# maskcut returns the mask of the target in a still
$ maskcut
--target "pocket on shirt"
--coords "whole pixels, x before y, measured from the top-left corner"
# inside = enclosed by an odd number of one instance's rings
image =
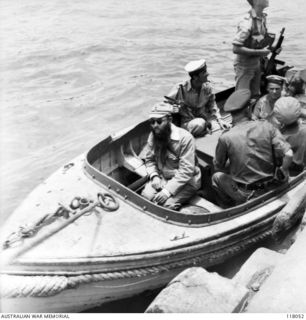
[[[167,161],[170,167],[171,166],[173,168],[177,168],[178,166],[179,160],[177,156],[172,153],[168,153],[167,156]]]

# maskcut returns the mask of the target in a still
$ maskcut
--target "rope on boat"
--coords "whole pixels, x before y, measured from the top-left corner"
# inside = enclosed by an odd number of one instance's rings
[[[183,260],[162,265],[123,271],[99,273],[93,274],[87,274],[75,276],[30,276],[8,275],[0,275],[0,298],[44,297],[53,296],[67,289],[71,289],[83,284],[102,281],[123,279],[126,278],[138,278],[142,277],[170,271],[170,270],[188,267],[201,264],[204,260],[206,268],[213,265],[213,264],[220,263],[228,258],[238,254],[247,247],[250,246],[271,236],[271,230],[268,230],[259,235],[255,236],[229,248],[224,248],[216,252],[208,254],[206,253],[193,258],[187,258]]]

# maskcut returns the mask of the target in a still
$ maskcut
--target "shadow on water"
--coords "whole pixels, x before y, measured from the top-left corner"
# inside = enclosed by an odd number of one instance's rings
[[[230,279],[233,278],[247,260],[258,248],[262,247],[279,252],[283,252],[287,251],[295,240],[296,234],[300,229],[299,225],[298,225],[292,229],[280,243],[276,243],[272,238],[261,242],[239,255],[234,257],[219,265],[206,269],[210,272],[215,272],[222,276]],[[155,290],[147,291],[133,297],[107,303],[101,306],[86,310],[84,313],[144,313],[151,303],[163,288],[160,288]]]

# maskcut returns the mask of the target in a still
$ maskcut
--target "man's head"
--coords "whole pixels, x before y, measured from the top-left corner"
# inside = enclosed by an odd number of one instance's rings
[[[270,98],[275,101],[281,97],[281,95],[284,83],[285,83],[285,78],[282,77],[277,75],[271,75],[266,77],[267,83],[267,91]]]
[[[282,97],[276,101],[273,111],[273,116],[281,126],[289,126],[297,122],[297,121],[301,114],[301,108],[300,104],[298,100],[292,97]]]
[[[290,82],[288,86],[287,91],[290,96],[294,96],[300,94],[304,94],[305,92],[304,86],[304,82],[302,78],[298,77],[294,78]]]
[[[149,118],[151,128],[154,138],[154,151],[156,156],[160,157],[162,163],[165,163],[169,142],[170,144],[171,128],[171,123],[172,119],[171,114],[169,111],[169,104],[163,103],[163,102],[154,105],[150,113]]]
[[[261,7],[263,9],[267,8],[269,5],[269,0],[247,0],[250,5],[254,8],[257,7]]]
[[[207,80],[208,75],[206,61],[203,59],[200,60],[192,61],[188,63],[185,67],[185,71],[188,72],[188,73],[192,80],[202,83],[206,82]]]
[[[242,113],[247,112],[247,107],[251,104],[249,104],[251,96],[251,91],[248,89],[240,89],[235,91],[234,91],[229,97],[225,103],[224,107],[224,111],[229,112],[233,115],[239,114]]]
[[[149,115],[149,119],[151,128],[151,130],[156,138],[159,139],[163,139],[165,136],[165,134],[171,131],[171,121],[172,119],[169,107],[169,104],[167,104],[162,102],[154,105]]]

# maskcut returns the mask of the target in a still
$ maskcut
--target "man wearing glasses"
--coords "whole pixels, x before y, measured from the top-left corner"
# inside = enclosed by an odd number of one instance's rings
[[[228,127],[228,126],[221,118],[220,112],[215,100],[215,96],[211,85],[208,79],[209,74],[207,70],[206,60],[203,59],[189,62],[185,67],[185,71],[189,74],[190,79],[174,87],[166,98],[169,98],[176,101],[179,106],[179,113],[181,117],[181,127],[189,131],[192,135],[196,137],[205,135],[210,129],[215,129],[221,127],[222,130]]]
[[[143,190],[142,195],[149,200],[155,203],[174,210],[178,210],[194,196],[201,185],[201,173],[200,169],[197,165],[195,150],[195,142],[193,136],[187,131],[172,124],[172,119],[168,104],[161,103],[154,106],[149,116],[150,120],[151,132],[148,138],[147,151],[145,161],[148,175],[150,179]]]

